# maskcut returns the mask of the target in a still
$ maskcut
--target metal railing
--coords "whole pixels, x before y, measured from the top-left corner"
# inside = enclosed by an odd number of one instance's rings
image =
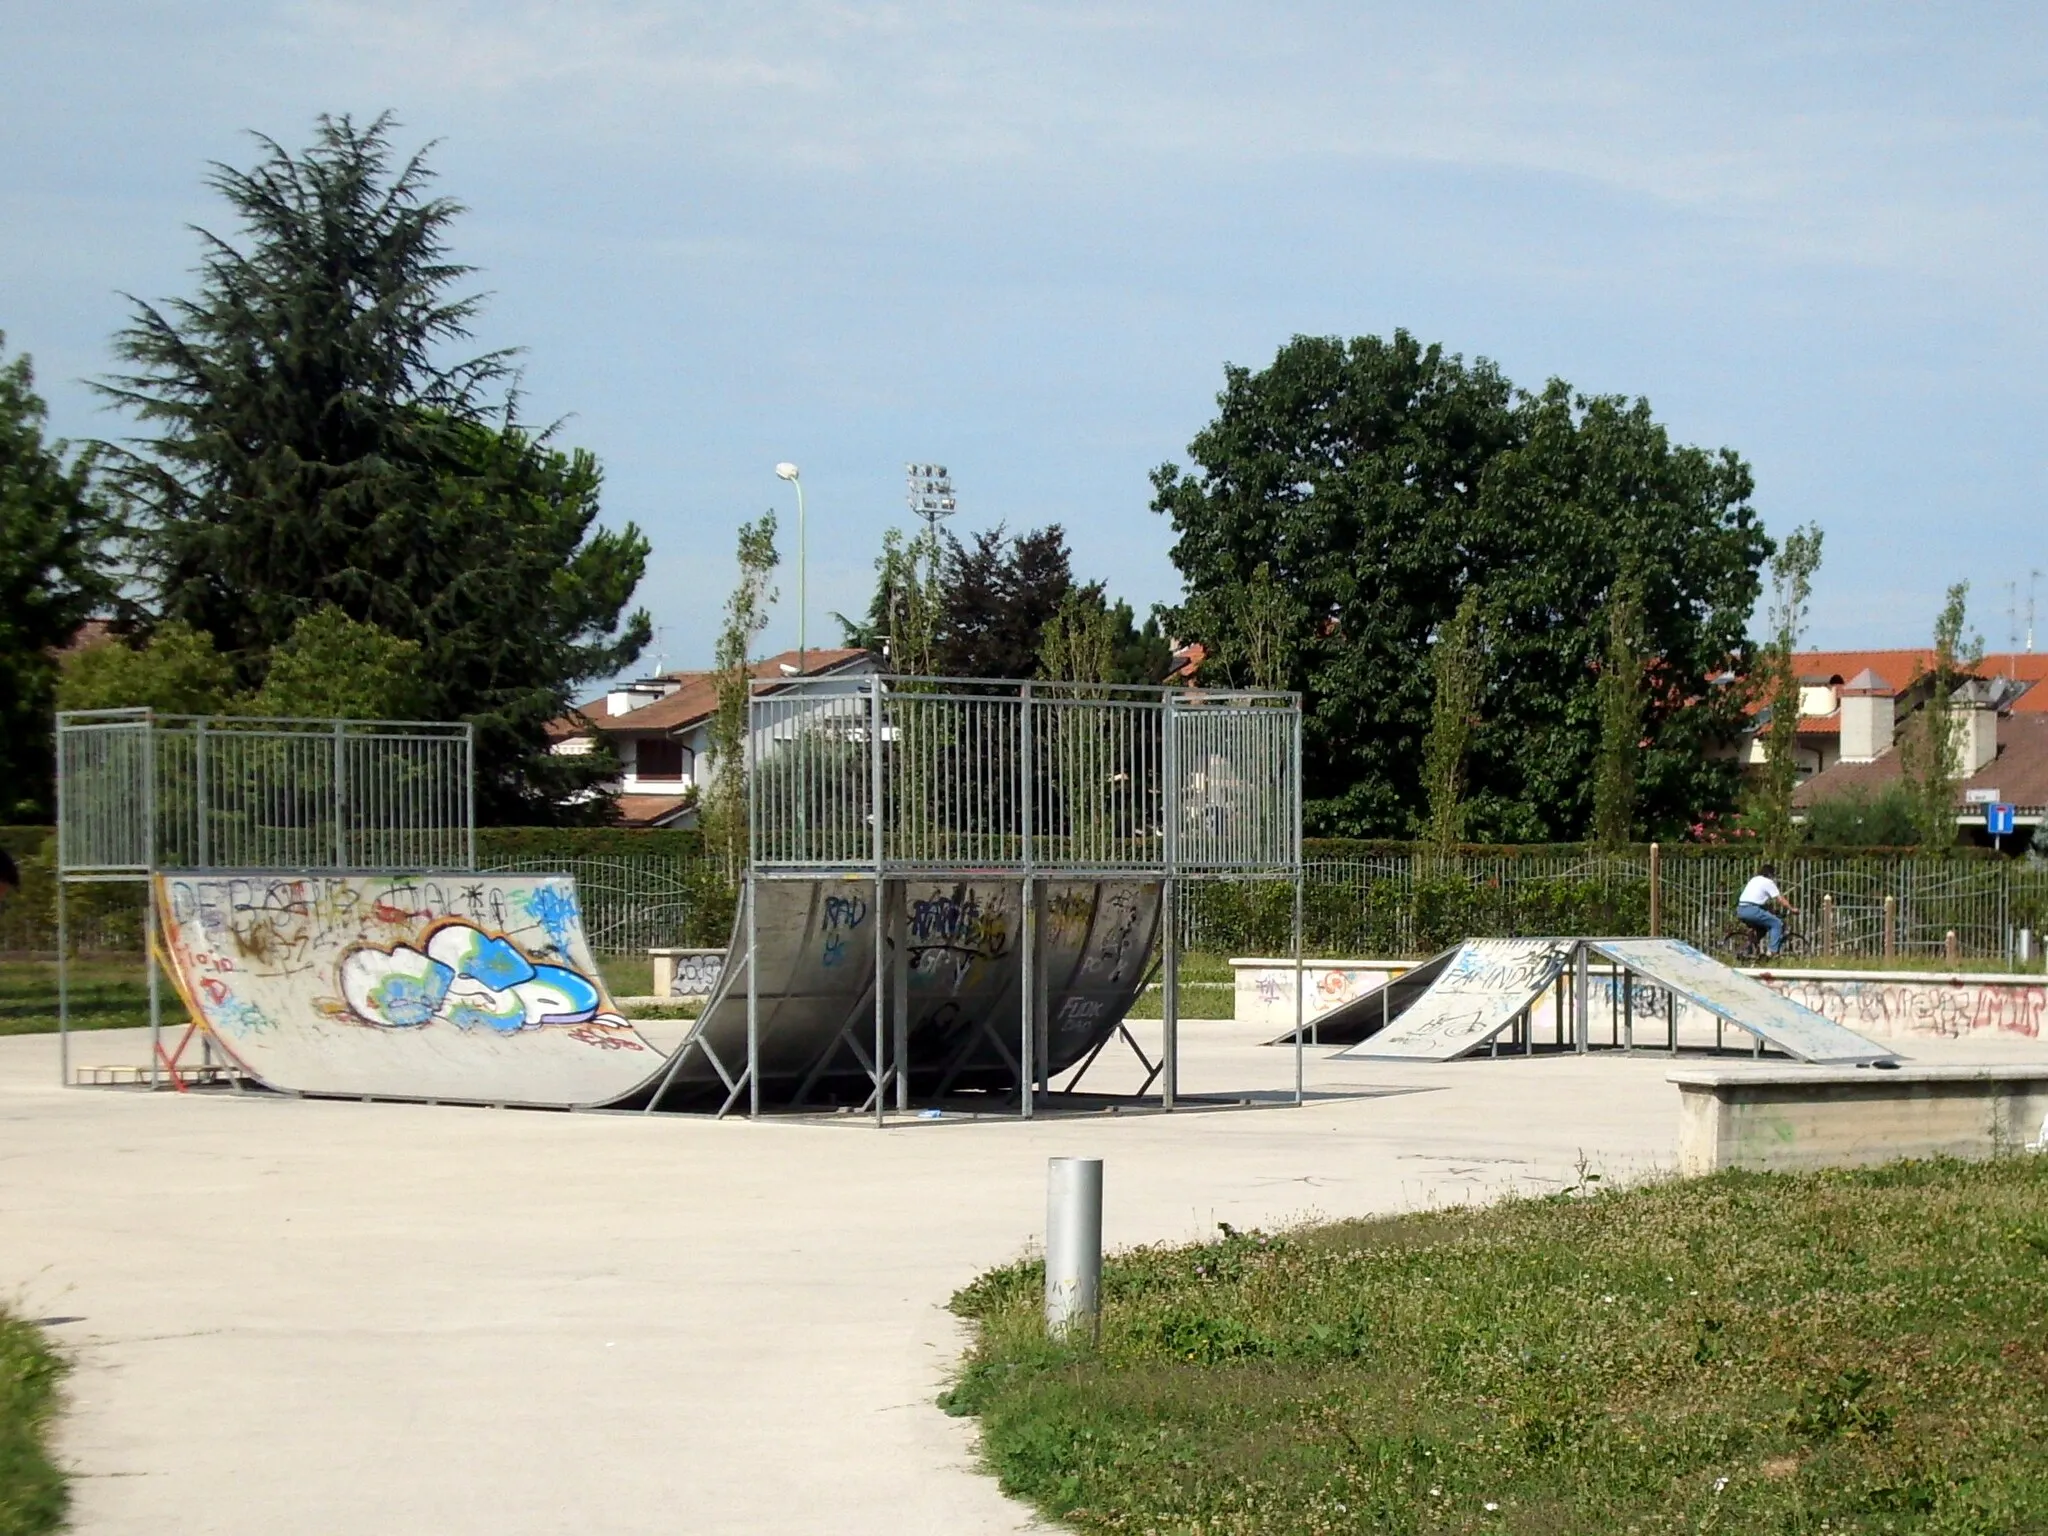
[[[873,677],[771,680],[755,684],[750,713],[748,791],[751,863],[759,872],[1082,871],[1148,874],[1268,874],[1291,870],[1299,860],[1299,701],[1294,695],[1031,682]]]
[[[474,866],[473,731],[468,724],[167,716],[144,710],[67,712],[58,716],[58,870],[65,877],[135,875],[166,868],[381,869],[465,869]]]

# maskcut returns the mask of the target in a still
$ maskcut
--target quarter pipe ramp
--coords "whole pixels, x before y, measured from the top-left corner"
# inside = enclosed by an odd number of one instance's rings
[[[554,1107],[720,1108],[746,1061],[748,982],[743,919],[707,1008],[673,1057],[665,1057],[618,1013],[588,947],[573,879],[562,875],[336,876],[241,871],[158,875],[164,960],[194,1019],[242,1071],[267,1087],[301,1094]],[[878,948],[902,995],[909,1081],[917,1094],[1016,1087],[1022,985],[1022,889],[1016,881],[891,882],[892,912],[875,913],[872,881],[799,880],[758,882],[756,1003],[763,1103],[826,1102],[867,1093]],[[1053,1074],[1079,1063],[1119,1023],[1140,990],[1158,933],[1161,888],[1154,882],[1050,882],[1041,887],[1038,994],[1046,999],[1039,1053]]]

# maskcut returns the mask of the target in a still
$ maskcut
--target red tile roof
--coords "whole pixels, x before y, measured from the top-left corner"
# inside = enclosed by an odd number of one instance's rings
[[[1957,806],[1964,804],[1964,791],[1971,789],[1997,789],[2005,801],[2028,807],[2048,806],[2048,712],[2038,710],[1999,718],[1997,730],[1997,755],[1982,770],[1958,783]],[[1838,763],[1802,782],[1794,793],[1794,805],[1801,807],[1855,789],[1873,791],[1901,778],[1900,756],[1895,748],[1866,763]]]
[[[575,713],[550,723],[549,734],[557,740],[587,733],[590,728],[623,733],[670,733],[707,719],[717,709],[717,675],[709,670],[661,673],[663,681],[681,683],[675,691],[614,718],[609,712],[607,694],[580,707]],[[804,653],[806,677],[830,674],[854,664],[871,654],[859,648],[811,648]],[[757,661],[752,668],[754,678],[771,679],[786,675],[783,667],[796,668],[798,653],[794,649]]]
[[[675,795],[623,794],[617,797],[615,804],[623,825],[630,828],[649,828],[662,826],[695,803],[696,796]]]
[[[1933,652],[1925,648],[1889,650],[1800,652],[1793,658],[1800,681],[1817,685],[1840,679],[1846,684],[1867,668],[1876,674],[1897,695],[1932,667]],[[1987,677],[2002,676],[2035,684],[2048,683],[2048,652],[1987,652],[1975,673]],[[2048,713],[2048,688],[2032,686],[2011,706],[2014,714]]]

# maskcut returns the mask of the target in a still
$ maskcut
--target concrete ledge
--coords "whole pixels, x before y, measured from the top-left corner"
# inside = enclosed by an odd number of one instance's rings
[[[1731,1167],[1784,1170],[1863,1165],[1900,1158],[1945,1155],[1972,1159],[2041,1148],[2048,1139],[2048,1063],[2037,1065],[1908,1066],[1899,1068],[1819,1067],[1687,1068],[1667,1075],[1680,1094],[1679,1166],[1690,1175]]]

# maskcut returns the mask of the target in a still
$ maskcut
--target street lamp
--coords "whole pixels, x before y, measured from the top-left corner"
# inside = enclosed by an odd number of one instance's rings
[[[796,489],[799,521],[798,536],[798,596],[799,658],[797,675],[801,677],[806,669],[806,543],[804,494],[798,466],[790,462],[780,462],[774,468],[778,477],[793,484]]]

